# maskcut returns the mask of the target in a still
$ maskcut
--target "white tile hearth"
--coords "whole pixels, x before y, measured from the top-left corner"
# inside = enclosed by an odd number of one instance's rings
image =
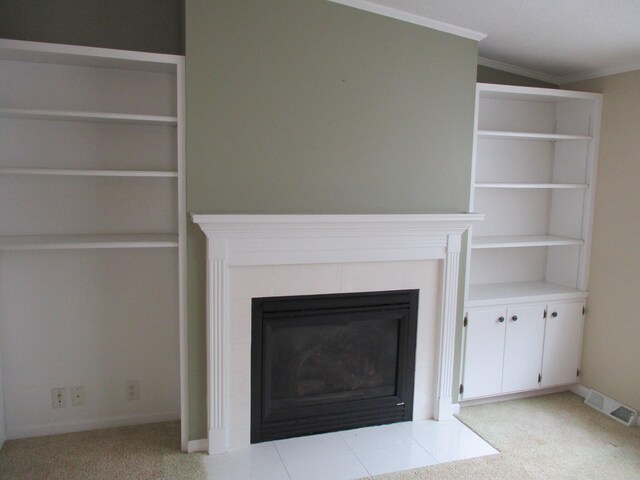
[[[495,454],[499,453],[470,429],[457,420],[438,421],[429,420],[408,422],[262,443],[230,450],[224,454],[202,457],[210,480],[344,480],[366,478],[376,475],[438,464],[458,460]]]

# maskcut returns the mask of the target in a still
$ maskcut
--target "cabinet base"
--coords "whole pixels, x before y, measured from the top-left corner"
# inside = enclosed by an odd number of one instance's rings
[[[520,399],[532,397],[561,392],[570,391],[584,398],[582,391],[585,388],[578,384],[573,384],[569,385],[566,385],[534,390],[520,392],[508,394],[491,396],[466,400],[461,400],[459,403],[460,407],[472,406],[503,401]]]

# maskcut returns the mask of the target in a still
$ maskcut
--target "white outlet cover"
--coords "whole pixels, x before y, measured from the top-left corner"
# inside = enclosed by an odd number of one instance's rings
[[[127,380],[125,386],[125,395],[127,400],[137,400],[140,398],[139,381],[137,380]]]
[[[84,386],[80,385],[81,386],[76,386],[70,387],[71,399],[71,406],[80,406],[85,404],[85,393]]]
[[[52,408],[61,408],[66,407],[66,400],[67,396],[66,387],[56,388],[52,389],[51,393],[52,401]]]

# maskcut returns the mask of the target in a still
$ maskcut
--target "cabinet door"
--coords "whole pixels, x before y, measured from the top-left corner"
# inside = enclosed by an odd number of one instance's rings
[[[577,382],[577,371],[579,367],[580,351],[582,343],[583,323],[583,301],[553,304],[548,305],[544,345],[542,376],[542,387],[569,384]]]
[[[506,333],[502,392],[505,393],[528,390],[539,388],[539,376],[541,372],[545,326],[544,311],[545,305],[536,305],[511,308],[507,310],[506,325]]]
[[[501,393],[502,379],[502,371],[505,335],[506,309],[502,308],[492,309],[473,309],[468,311],[465,338],[465,350],[463,383],[464,387],[463,398],[467,399],[497,394]]]

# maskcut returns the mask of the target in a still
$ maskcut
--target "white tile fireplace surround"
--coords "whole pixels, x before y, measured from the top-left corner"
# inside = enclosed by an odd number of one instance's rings
[[[422,215],[192,215],[207,237],[207,356],[208,452],[214,454],[250,444],[250,414],[251,298],[259,297],[411,289],[420,289],[413,420],[450,418],[458,407],[452,401],[452,391],[459,260],[462,233],[483,216],[478,214],[426,214]]]

